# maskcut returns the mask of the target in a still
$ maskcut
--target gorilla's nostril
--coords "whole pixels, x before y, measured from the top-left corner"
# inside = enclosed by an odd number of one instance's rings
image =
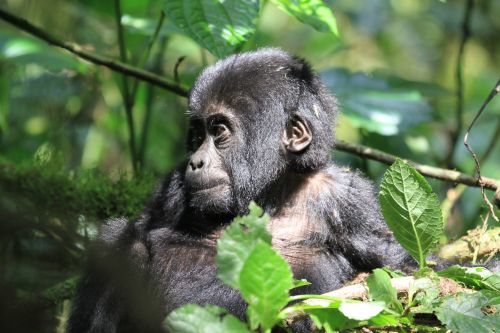
[[[200,169],[202,168],[204,164],[203,160],[191,160],[189,164],[191,168],[192,171],[197,171],[195,170]]]

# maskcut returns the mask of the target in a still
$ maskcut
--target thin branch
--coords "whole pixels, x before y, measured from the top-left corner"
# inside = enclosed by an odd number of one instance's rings
[[[454,170],[450,170],[421,164],[408,160],[404,160],[414,167],[421,173],[426,176],[433,178],[455,183],[459,183],[474,187],[480,187],[481,185],[478,178],[473,177]],[[357,144],[353,144],[340,140],[336,142],[334,149],[377,161],[389,165],[390,165],[399,157],[369,147]],[[500,180],[490,178],[482,177],[482,183],[485,188],[491,190],[497,190]]]
[[[137,68],[109,58],[86,51],[78,44],[61,41],[23,19],[13,15],[1,9],[0,10],[0,19],[46,42],[51,45],[62,48],[75,55],[94,64],[101,65],[110,69],[136,78],[150,83],[170,91],[180,96],[187,97],[188,93],[187,89],[150,72],[142,70]]]
[[[129,146],[134,174],[137,174],[139,166],[138,165],[138,159],[135,138],[135,127],[133,117],[133,112],[134,100],[130,93],[127,75],[122,75],[122,92],[127,120],[127,124],[129,132]],[[117,33],[120,57],[121,62],[127,63],[126,45],[125,44],[123,29],[121,22],[122,13],[121,12],[120,0],[114,0],[115,10],[115,19],[117,27]]]
[[[470,36],[470,20],[474,4],[474,0],[466,0],[464,16],[462,23],[462,31],[457,60],[455,73],[456,83],[456,96],[457,100],[456,113],[456,124],[451,133],[451,145],[446,160],[446,165],[449,169],[453,167],[453,156],[457,146],[459,137],[463,127],[463,109],[464,101],[463,92],[464,88],[463,77],[463,62],[465,45]]]
[[[498,222],[499,220],[494,211],[493,206],[486,195],[484,189],[485,188],[484,179],[481,175],[480,167],[480,163],[472,147],[468,142],[468,137],[471,130],[475,123],[491,100],[500,92],[500,78],[486,99],[477,113],[474,117],[468,128],[464,138],[463,142],[469,152],[472,156],[474,160],[476,167],[476,171],[478,178],[481,191],[483,198],[489,209],[492,217]]]
[[[143,69],[146,64],[148,60],[154,45],[157,40],[159,33],[164,22],[165,16],[165,15],[163,11],[161,11],[160,16],[153,35],[151,37],[148,43],[148,45],[146,49],[143,53],[139,62],[136,66],[142,69]],[[139,82],[137,79],[134,83],[132,90],[132,96],[134,100],[138,90]]]

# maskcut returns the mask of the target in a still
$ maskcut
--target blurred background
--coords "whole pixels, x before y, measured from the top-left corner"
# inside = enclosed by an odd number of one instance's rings
[[[132,109],[136,148],[134,169],[129,146],[130,131],[121,91],[122,74],[92,64],[30,36],[0,20],[0,326],[20,331],[62,332],[70,307],[70,299],[85,259],[85,249],[96,234],[99,224],[113,216],[126,216],[133,220],[139,213],[158,180],[185,159],[186,98],[131,78],[134,96]],[[338,99],[344,113],[339,119],[336,130],[339,139],[362,144],[424,164],[454,169],[473,175],[475,163],[461,142],[465,131],[500,76],[500,1],[374,0],[327,0],[337,20],[340,37],[316,31],[268,3],[262,6],[255,33],[239,50],[244,51],[266,46],[278,47],[308,59]],[[128,62],[189,87],[203,67],[215,62],[216,58],[188,37],[182,34],[166,19],[152,48],[147,49],[163,8],[163,0],[122,0],[122,20]],[[0,0],[0,9],[22,18],[61,40],[78,43],[84,50],[116,59],[120,54],[113,1],[95,0]],[[443,202],[447,236],[452,239],[481,224],[486,210],[479,190],[428,179]],[[489,105],[472,130],[469,140],[480,158],[483,175],[500,180],[500,98],[495,98]],[[339,163],[361,170],[377,183],[388,166],[334,150],[331,157]],[[463,106],[458,103],[457,88],[463,86]],[[467,3],[472,3],[469,20],[465,20]],[[468,29],[464,50],[460,53],[460,46]],[[457,111],[462,109],[461,124],[457,123]]]

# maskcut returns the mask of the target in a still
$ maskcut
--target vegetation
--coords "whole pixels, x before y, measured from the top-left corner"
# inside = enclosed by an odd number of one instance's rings
[[[220,240],[218,262],[221,280],[240,290],[250,304],[249,323],[242,323],[216,307],[178,309],[164,325],[176,325],[190,316],[197,330],[250,331],[258,328],[264,331],[310,315],[318,329],[332,330],[397,326],[419,330],[448,328],[453,331],[498,331],[498,276],[484,269],[453,266],[435,274],[425,256],[439,246],[439,253],[460,263],[464,260],[479,264],[497,262],[500,238],[499,217],[500,100],[498,94],[500,7],[498,1],[460,1],[414,0],[383,1],[341,0],[262,1],[252,0],[201,1],[175,0],[45,0],[0,0],[0,296],[0,331],[62,333],[77,279],[85,261],[85,251],[103,221],[113,216],[127,216],[133,222],[156,184],[154,180],[180,164],[185,157],[186,95],[196,76],[207,65],[226,55],[265,46],[279,47],[308,59],[338,99],[343,112],[335,131],[339,141],[332,159],[360,170],[377,182],[382,179],[380,199],[385,216],[399,241],[419,263],[422,270],[413,277],[398,277],[397,273],[378,269],[366,281],[369,291],[346,302],[344,289],[318,305],[311,299],[288,306],[289,301],[304,300],[288,294],[290,289],[306,282],[293,281],[286,264],[269,246],[264,216],[254,207],[250,216],[237,219]],[[464,294],[445,296],[441,288],[446,278],[461,283],[451,288]],[[276,275],[270,274],[262,258],[275,263]],[[399,157],[415,167],[420,174],[399,159],[387,173],[385,164],[392,164]],[[439,321],[426,322],[424,313],[434,313]],[[461,144],[465,136],[477,159]],[[228,248],[231,237],[239,241],[237,248]],[[268,289],[271,280],[282,289]],[[458,243],[449,242],[465,235]],[[346,292],[352,296],[355,285]]]
[[[191,304],[173,311],[166,319],[164,325],[170,332],[269,332],[277,325],[287,328],[307,316],[311,318],[316,328],[329,332],[366,327],[373,331],[401,328],[422,331],[431,331],[441,326],[458,333],[479,332],[497,332],[500,328],[500,314],[498,310],[500,303],[500,273],[493,273],[484,268],[463,268],[457,265],[436,273],[425,264],[425,258],[432,246],[443,232],[442,216],[436,197],[423,177],[410,166],[399,160],[385,174],[380,195],[384,214],[395,236],[420,264],[421,269],[411,279],[405,278],[409,284],[398,292],[391,281],[391,275],[395,284],[402,279],[401,274],[384,269],[376,269],[363,281],[368,291],[366,295],[348,294],[341,297],[333,293],[322,295],[289,295],[290,290],[308,284],[306,280],[294,281],[289,265],[271,246],[271,237],[265,227],[270,217],[252,202],[249,215],[235,219],[218,241],[217,254],[218,277],[226,284],[239,290],[248,305],[247,314],[248,324],[243,323],[223,309],[212,305],[203,307]],[[470,289],[457,288],[458,284],[450,283],[447,278],[480,291],[474,292]],[[419,322],[422,314],[431,315],[424,324]],[[353,298],[365,298],[364,302]]]

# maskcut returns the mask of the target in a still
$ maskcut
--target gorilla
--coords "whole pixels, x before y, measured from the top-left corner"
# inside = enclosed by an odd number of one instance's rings
[[[80,283],[67,329],[68,333],[91,332],[161,332],[161,320],[171,311],[187,303],[215,304],[244,319],[246,306],[238,292],[223,284],[216,276],[215,260],[217,239],[235,216],[246,214],[250,202],[254,201],[271,216],[268,228],[273,237],[273,246],[290,263],[295,279],[306,279],[312,284],[298,289],[297,293],[323,293],[336,289],[359,273],[383,266],[399,269],[415,265],[412,260],[395,240],[384,222],[371,184],[357,173],[331,163],[330,156],[334,141],[333,129],[338,111],[337,103],[306,61],[274,48],[265,48],[257,51],[233,55],[205,69],[197,79],[189,95],[188,112],[190,123],[187,143],[189,159],[162,182],[138,221],[130,223],[124,219],[114,219],[102,228],[99,240],[93,249],[88,270]]]

